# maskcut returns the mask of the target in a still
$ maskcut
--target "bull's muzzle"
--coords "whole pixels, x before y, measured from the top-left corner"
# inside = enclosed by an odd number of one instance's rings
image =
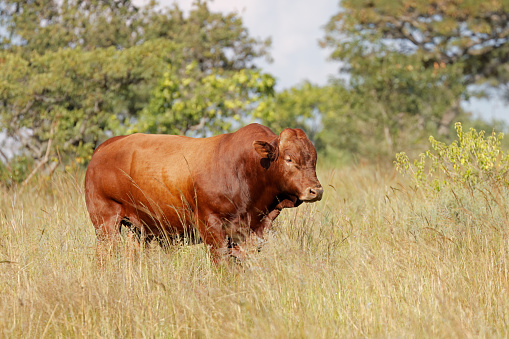
[[[316,185],[318,186],[308,187],[305,191],[305,192],[299,199],[303,201],[309,202],[313,202],[321,200],[323,195],[323,187],[320,185]]]

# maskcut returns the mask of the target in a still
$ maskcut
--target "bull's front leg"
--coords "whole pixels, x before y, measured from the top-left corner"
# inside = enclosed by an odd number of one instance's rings
[[[255,220],[249,215],[241,215],[223,221],[223,228],[228,238],[229,255],[237,260],[237,262],[241,262],[245,260],[253,247],[257,240],[257,237],[252,228],[252,222]]]
[[[233,243],[230,249],[230,255],[242,262],[251,254],[259,252],[264,241],[263,238],[259,237],[256,232],[251,231],[244,241],[239,244]]]
[[[291,208],[299,206],[302,202],[295,197],[285,197],[285,198],[277,201],[277,204],[274,209],[265,214],[260,221],[257,227],[254,228],[256,235],[261,238],[264,238],[264,234],[266,230],[270,229],[274,220],[276,219],[284,208]]]
[[[226,239],[226,234],[223,228],[222,222],[220,218],[210,213],[205,219],[207,221],[203,222],[201,218],[197,226],[200,236],[210,251],[213,262],[217,265],[221,264],[227,259],[229,252]]]
[[[259,252],[265,241],[264,238],[264,231],[269,228],[274,220],[280,212],[280,210],[274,210],[264,215],[257,215],[251,218],[248,218],[249,222],[247,223],[242,223],[234,227],[242,237],[237,237],[237,240],[232,242],[230,247],[231,255],[241,261],[245,260],[250,254]]]
[[[270,229],[275,218],[280,214],[281,210],[279,209],[274,209],[262,217],[262,218],[258,226],[254,229],[255,233],[258,237],[263,239],[266,230]]]

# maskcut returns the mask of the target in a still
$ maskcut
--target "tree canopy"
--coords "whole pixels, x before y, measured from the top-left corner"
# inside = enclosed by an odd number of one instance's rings
[[[326,27],[326,34],[323,44],[333,48],[331,59],[339,59],[350,63],[361,55],[367,56],[392,51],[407,55],[417,55],[426,68],[432,68],[435,63],[449,65],[461,63],[464,77],[463,81],[467,84],[473,84],[483,80],[508,81],[507,74],[509,58],[509,1],[441,0],[426,1],[422,0],[403,1],[383,0],[345,0],[340,3],[344,9],[330,19]]]
[[[439,133],[446,134],[451,123],[460,113],[458,101],[469,97],[472,89],[469,85],[479,84],[497,85],[508,82],[509,44],[509,1],[420,0],[404,1],[380,0],[346,0],[341,2],[342,10],[332,17],[326,26],[326,35],[321,44],[332,49],[331,59],[345,62],[345,70],[355,76],[363,77],[366,62],[379,59],[390,59],[392,55],[397,55],[399,59],[412,60],[413,69],[417,71],[433,70],[438,68],[450,70],[448,75],[444,74],[442,88],[459,85],[464,88],[450,104],[450,109],[442,110],[442,116],[438,123]]]

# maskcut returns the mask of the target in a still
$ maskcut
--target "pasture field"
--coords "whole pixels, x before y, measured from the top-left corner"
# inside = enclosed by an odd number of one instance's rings
[[[95,259],[95,235],[85,207],[83,189],[83,173],[54,175],[50,182],[35,182],[21,192],[16,189],[0,189],[0,338],[47,338],[51,337],[122,338],[320,338],[377,337],[430,338],[509,337],[509,195],[506,189],[469,195],[458,191],[437,198],[427,196],[390,168],[359,166],[340,169],[319,169],[318,176],[326,191],[321,202],[284,211],[276,221],[261,252],[252,256],[241,266],[233,264],[214,268],[203,245],[177,246],[166,251],[155,245],[146,249],[135,260],[123,249],[104,267],[99,267]]]

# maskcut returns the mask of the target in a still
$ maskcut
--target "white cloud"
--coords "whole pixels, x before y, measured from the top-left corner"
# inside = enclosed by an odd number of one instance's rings
[[[337,74],[339,63],[326,61],[328,53],[318,46],[318,40],[324,36],[323,27],[332,15],[336,14],[338,10],[337,2],[329,0],[316,0],[311,3],[307,0],[215,0],[209,4],[211,10],[223,12],[236,12],[240,14],[251,36],[264,39],[268,37],[272,38],[272,47],[270,51],[274,62],[268,65],[265,61],[258,61],[259,66],[265,71],[274,75],[278,80],[277,85],[278,89],[287,88],[295,85],[306,79],[316,84],[325,84],[330,74]],[[162,0],[161,5],[166,7],[176,2],[183,10],[188,11],[191,7],[193,0]],[[146,0],[136,0],[137,5],[149,2]]]
[[[268,0],[248,1],[220,0],[214,2],[212,6],[219,5],[217,9],[226,11],[242,3],[245,9],[242,13],[245,24],[253,36],[265,38],[271,35],[273,42],[271,53],[275,62],[271,64],[261,63],[263,69],[278,77],[278,88],[288,88],[306,79],[319,84],[325,84],[329,75],[337,73],[338,63],[327,62],[327,52],[319,47],[318,41],[325,34],[322,28],[334,13],[338,12],[338,6],[334,1],[326,0],[315,1],[310,4],[309,0],[288,0],[272,1]]]

